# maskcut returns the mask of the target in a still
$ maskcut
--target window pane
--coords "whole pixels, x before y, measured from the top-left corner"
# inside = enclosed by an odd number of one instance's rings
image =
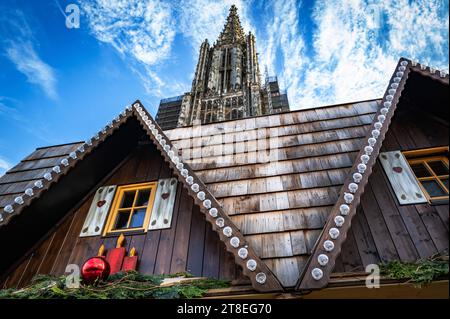
[[[422,184],[430,196],[431,197],[443,196],[447,195],[447,194],[435,180],[430,180],[432,181],[421,181]]]
[[[441,179],[442,183],[444,184],[448,191],[449,187],[449,179],[447,178],[445,179]]]
[[[135,193],[134,189],[133,191],[128,191],[124,192],[124,194],[122,198],[122,202],[120,206],[120,208],[125,208],[132,207],[134,199]]]
[[[421,163],[416,163],[418,164],[412,164],[411,167],[414,172],[414,173],[418,178],[422,177],[426,177],[431,176],[431,175],[427,168]]]
[[[449,170],[447,166],[441,161],[431,161],[433,162],[428,162],[428,164],[437,176],[438,175],[447,175],[449,174]]]
[[[149,199],[150,195],[150,189],[143,189],[139,191],[136,203],[135,207],[136,206],[147,206],[148,204]]]
[[[142,209],[135,210],[133,214],[131,219],[130,228],[134,228],[141,227],[143,226],[146,210],[146,208],[140,208]]]
[[[118,212],[115,224],[114,229],[123,229],[127,228],[127,225],[130,213],[130,210],[126,210],[128,211]]]

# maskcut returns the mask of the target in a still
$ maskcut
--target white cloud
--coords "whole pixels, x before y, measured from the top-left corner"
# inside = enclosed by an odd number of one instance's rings
[[[239,0],[225,0],[221,1],[207,0],[182,0],[176,8],[179,19],[179,31],[186,37],[191,40],[193,49],[197,52],[201,44],[205,39],[209,40],[210,44],[216,40],[223,29],[229,12],[230,7],[234,4],[238,8],[238,13],[244,32],[255,31],[250,19],[249,15],[252,7],[250,2]]]
[[[0,19],[2,26],[2,39],[4,50],[4,55],[16,66],[17,70],[26,76],[27,81],[40,87],[49,98],[56,99],[57,95],[56,85],[57,83],[54,69],[41,58],[36,50],[37,42],[34,37],[30,27],[24,15],[21,11],[5,11]]]
[[[299,13],[299,8],[294,0],[275,1],[269,11],[277,13],[268,19],[266,26],[266,37],[261,36],[259,41],[261,49],[260,62],[262,65],[262,71],[266,65],[270,75],[276,73],[276,52],[280,51],[282,59],[282,69],[278,76],[279,82],[289,88],[289,96],[290,100],[298,100],[301,92],[296,89],[301,85],[302,76],[301,78],[299,71],[303,69],[308,62],[307,56],[305,52],[305,44],[299,29],[299,20],[301,16]]]
[[[336,1],[317,0],[314,6],[312,20],[315,24],[309,49],[310,55],[305,54],[305,35],[300,33],[298,27],[302,22],[301,5],[293,0],[284,0],[273,3],[273,12],[277,12],[282,19],[275,17],[267,27],[274,35],[266,39],[263,45],[267,50],[265,58],[269,65],[275,65],[275,53],[278,49],[283,55],[280,78],[287,84],[291,109],[296,109],[338,103],[376,98],[381,96],[398,59],[402,56],[419,59],[439,68],[448,68],[448,8],[440,1],[428,1],[388,0],[372,5],[373,1],[352,0]]]
[[[171,49],[175,34],[175,22],[173,18],[173,11],[169,4],[155,0],[140,1],[110,0],[80,0],[82,13],[86,16],[90,31],[98,40],[111,45],[118,51],[123,58],[128,58],[127,62],[132,62],[131,68],[141,79],[148,93],[155,95],[161,95],[163,89],[170,85],[154,70],[170,56]]]
[[[21,42],[20,41],[14,42],[11,41],[10,45],[6,49],[6,55],[16,66],[17,70],[24,74],[29,82],[38,86],[44,91],[49,98],[56,99],[57,97],[55,71],[39,57],[35,50],[31,41]]]
[[[152,0],[138,1],[113,0],[80,0],[92,34],[101,41],[110,44],[124,57],[131,58],[130,68],[138,75],[149,94],[161,97],[181,94],[189,89],[190,83],[174,79],[174,72],[166,74],[160,66],[170,64],[174,55],[173,48],[176,33],[189,40],[192,51],[184,54],[193,55],[196,62],[199,47],[206,37],[212,43],[221,32],[231,3],[236,5],[245,32],[251,31],[256,34],[261,70],[267,65],[271,74],[278,73],[280,82],[287,87],[292,110],[302,108],[376,98],[382,95],[396,62],[401,56],[414,57],[440,68],[448,68],[448,5],[438,0],[432,1],[387,0],[375,2],[371,0],[346,0],[338,1],[316,0],[312,7],[312,13],[306,10],[306,1],[284,0],[261,3],[255,1],[227,0],[219,2],[210,0],[182,0],[175,2]],[[251,13],[257,6],[259,15],[253,21]]]
[[[4,175],[4,173],[12,167],[12,164],[8,161],[2,157],[0,155],[0,177]]]

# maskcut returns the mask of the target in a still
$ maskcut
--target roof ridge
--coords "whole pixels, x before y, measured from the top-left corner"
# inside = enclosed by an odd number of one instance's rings
[[[355,214],[361,198],[379,154],[384,139],[410,73],[418,72],[448,85],[449,78],[447,73],[440,71],[438,77],[435,69],[420,64],[402,57],[398,62],[382,100],[382,106],[376,114],[366,137],[368,144],[361,148],[357,157],[341,189],[340,194],[316,243],[308,261],[301,274],[296,286],[297,290],[322,288],[327,285],[336,260],[340,253],[348,231],[351,226],[351,221]]]
[[[238,119],[225,120],[213,122],[205,124],[202,124],[202,126],[211,126],[223,123],[227,123],[235,121],[235,122],[239,121],[243,121],[255,118],[255,119],[264,117],[268,117],[281,115],[297,113],[302,112],[313,111],[319,109],[323,109],[339,107],[350,106],[355,104],[362,103],[381,101],[383,98],[374,98],[376,99],[358,100],[360,101],[349,102],[334,104],[320,106],[309,108],[293,110],[282,112],[270,114],[264,114],[255,116],[251,116]],[[174,128],[166,131],[172,131],[180,129],[200,126],[198,125],[188,125]],[[313,122],[315,121],[310,121]]]

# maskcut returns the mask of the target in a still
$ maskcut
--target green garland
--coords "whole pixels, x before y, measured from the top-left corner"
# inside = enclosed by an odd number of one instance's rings
[[[408,279],[419,286],[422,284],[430,282],[441,277],[448,276],[449,272],[449,267],[448,256],[438,256],[440,257],[433,258],[415,263],[403,263],[399,261],[394,261],[380,265],[381,274],[393,279]]]
[[[110,276],[106,282],[100,282],[95,285],[85,285],[81,284],[79,288],[66,288],[66,276],[56,277],[44,275],[39,275],[35,277],[30,285],[21,289],[8,289],[0,290],[0,299],[154,299],[199,298],[205,295],[208,289],[227,287],[231,284],[227,281],[214,279],[203,279],[193,280],[189,282],[180,282],[170,286],[160,286],[165,278],[172,278],[182,276],[189,278],[193,276],[187,273],[172,275],[146,275],[140,274],[134,271],[129,272],[119,273]]]

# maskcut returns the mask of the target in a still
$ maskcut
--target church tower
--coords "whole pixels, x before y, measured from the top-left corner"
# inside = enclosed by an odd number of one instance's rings
[[[272,99],[281,95],[277,84],[270,87],[276,87],[278,91],[271,94],[268,82],[269,78],[262,85],[255,36],[250,32],[246,35],[241,25],[236,6],[232,5],[223,29],[215,43],[211,46],[207,39],[201,44],[194,78],[190,92],[184,94],[180,101],[177,126],[183,126],[209,123],[218,121],[236,119],[289,110],[286,93],[281,99],[282,103],[273,103]],[[279,105],[278,110],[273,110],[272,105]]]

